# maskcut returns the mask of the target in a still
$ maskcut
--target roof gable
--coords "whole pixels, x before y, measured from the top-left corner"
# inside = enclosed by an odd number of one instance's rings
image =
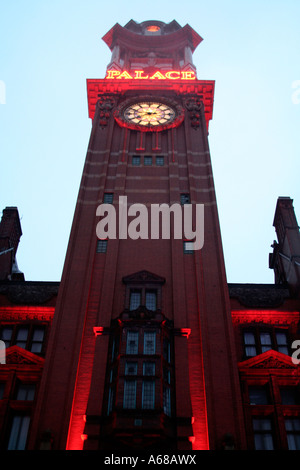
[[[271,349],[263,353],[251,358],[244,361],[238,363],[239,369],[241,371],[245,371],[253,369],[297,369],[299,364],[294,364],[291,357],[287,355]]]
[[[36,355],[31,352],[24,349],[16,345],[15,345],[6,349],[6,364],[18,364],[39,365],[43,365],[44,363],[44,358],[42,358]]]

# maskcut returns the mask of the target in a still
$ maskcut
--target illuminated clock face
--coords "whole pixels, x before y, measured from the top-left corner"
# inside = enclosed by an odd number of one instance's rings
[[[123,116],[126,122],[133,125],[140,126],[147,128],[153,128],[162,126],[166,126],[170,124],[175,120],[176,116],[176,111],[170,106],[166,104],[159,102],[145,101],[132,104],[125,108]]]

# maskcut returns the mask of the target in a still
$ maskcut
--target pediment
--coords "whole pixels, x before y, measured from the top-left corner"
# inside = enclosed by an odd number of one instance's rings
[[[130,283],[134,284],[141,283],[156,283],[161,284],[165,283],[165,278],[162,277],[148,271],[144,270],[137,272],[127,276],[123,277],[123,282],[126,284]]]
[[[18,364],[39,365],[43,365],[44,363],[44,359],[36,355],[31,352],[19,347],[19,346],[14,345],[6,349],[6,364]]]
[[[291,357],[285,354],[278,352],[274,350],[270,350],[263,353],[239,363],[239,369],[245,371],[251,369],[296,369],[298,366],[298,364],[294,364]]]

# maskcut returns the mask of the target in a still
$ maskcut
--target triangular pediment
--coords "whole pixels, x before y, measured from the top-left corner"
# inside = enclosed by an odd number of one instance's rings
[[[263,353],[239,363],[238,365],[240,370],[259,369],[294,369],[298,367],[298,364],[294,364],[291,357],[285,354],[278,352],[274,350],[269,350]]]
[[[155,283],[162,284],[165,282],[165,278],[162,277],[148,271],[144,270],[137,272],[127,276],[123,277],[123,281],[125,284],[130,283],[136,284],[139,283]]]
[[[44,361],[44,359],[36,355],[31,352],[24,349],[18,346],[14,345],[6,349],[6,364],[18,364],[39,365],[43,365]]]

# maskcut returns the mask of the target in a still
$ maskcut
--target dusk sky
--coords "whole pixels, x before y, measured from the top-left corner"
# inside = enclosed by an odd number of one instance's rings
[[[268,255],[276,235],[272,224],[278,196],[288,196],[293,199],[298,222],[300,218],[299,158],[300,154],[300,0],[209,1],[195,0],[164,2],[156,0],[149,2],[131,1],[75,0],[12,0],[1,4],[0,53],[0,152],[1,158],[0,195],[1,211],[7,206],[18,206],[23,233],[17,255],[19,269],[24,272],[26,280],[55,281],[60,280],[91,128],[87,105],[86,78],[103,78],[112,53],[101,38],[116,23],[125,26],[128,21],[160,20],[168,23],[174,19],[182,26],[188,23],[204,39],[193,54],[199,80],[215,80],[214,114],[208,132],[228,282],[255,283],[273,283],[273,273],[268,267]]]

